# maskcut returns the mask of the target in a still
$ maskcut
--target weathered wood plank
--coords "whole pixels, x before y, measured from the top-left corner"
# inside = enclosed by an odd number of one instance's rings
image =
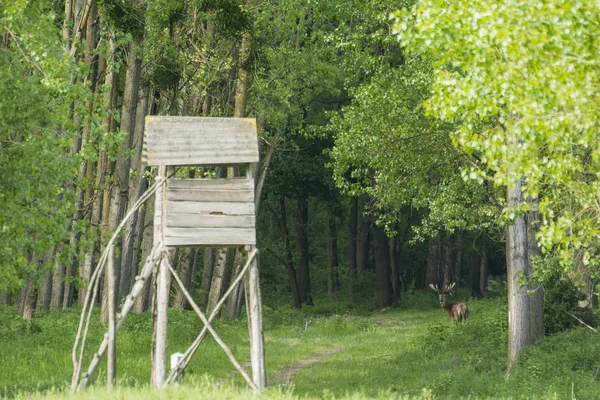
[[[221,215],[254,215],[255,211],[253,202],[244,203],[242,202],[215,202],[209,203],[186,201],[175,201],[167,200],[166,209],[167,215],[176,214],[182,214],[186,213],[190,214]]]
[[[255,228],[255,216],[233,215],[208,215],[171,213],[171,214],[167,215],[167,227],[174,228],[191,228],[195,227],[202,228]]]
[[[170,180],[167,186],[167,199],[175,201],[193,201],[216,202],[224,201],[227,202],[254,202],[254,192],[253,181],[246,179],[207,179],[201,180],[187,179],[185,180]]]
[[[169,189],[167,192],[167,199],[174,201],[190,201],[213,202],[227,201],[228,202],[253,202],[254,198],[254,191],[247,190],[243,191],[221,190],[202,190],[180,189]]]
[[[246,163],[258,161],[258,140],[256,128],[256,123],[254,119],[231,118],[167,117],[147,116],[146,121],[143,158],[149,165],[201,165]]]
[[[239,190],[254,189],[254,184],[252,180],[245,178],[216,178],[214,179],[170,179],[167,185],[169,189],[187,189],[210,190]]]
[[[169,246],[196,245],[219,246],[227,246],[252,244],[256,244],[256,240],[255,229],[241,228],[173,228],[167,227],[165,234],[165,245]]]

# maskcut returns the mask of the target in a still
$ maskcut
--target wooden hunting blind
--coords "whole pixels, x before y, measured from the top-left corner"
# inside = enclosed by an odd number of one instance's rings
[[[156,181],[129,211],[110,239],[91,278],[73,351],[74,372],[71,389],[78,390],[86,386],[104,354],[108,353],[107,373],[109,387],[115,382],[116,372],[115,336],[144,286],[156,270],[152,374],[153,387],[159,388],[179,378],[208,331],[223,349],[238,371],[256,392],[265,386],[265,371],[262,320],[255,224],[255,170],[259,157],[255,119],[225,118],[172,117],[147,116],[142,161],[151,166],[159,166]],[[225,293],[207,318],[195,302],[169,261],[168,247],[175,246],[237,247],[247,255],[246,262]],[[125,299],[118,314],[114,306],[122,302],[114,297],[114,243],[125,223],[147,199],[156,193],[155,199],[153,248],[141,268],[130,293]],[[243,278],[249,327],[252,374],[251,379],[227,346],[211,326],[226,298],[238,287]],[[179,286],[191,306],[205,325],[194,342],[172,368],[166,380],[166,348],[168,309],[171,275]],[[106,267],[108,287],[108,333],[87,370],[80,379],[86,336],[94,300],[89,294],[97,290],[102,268]],[[179,179],[175,177],[175,168],[187,166],[212,167],[216,166],[245,170],[245,177],[228,174],[228,178]],[[85,332],[82,327],[87,312]]]
[[[169,246],[235,246],[256,244],[255,226],[254,165],[259,161],[256,124],[254,119],[172,117],[147,117],[143,159],[148,165],[172,167],[181,166],[238,166],[246,170],[246,177],[215,179],[184,179],[168,178],[166,188],[164,245]],[[163,218],[157,211],[154,218]]]

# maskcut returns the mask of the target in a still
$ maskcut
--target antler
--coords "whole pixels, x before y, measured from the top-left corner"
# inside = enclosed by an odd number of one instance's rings
[[[446,293],[450,292],[454,287],[455,287],[456,283],[451,283],[453,284],[449,284],[445,286],[444,291]]]
[[[429,284],[429,287],[434,291],[439,294],[440,294],[440,291],[436,283],[435,287],[434,284]]]

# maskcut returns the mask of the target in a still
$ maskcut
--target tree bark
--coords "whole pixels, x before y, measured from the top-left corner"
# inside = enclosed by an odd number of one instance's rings
[[[376,225],[374,228],[375,267],[376,273],[376,307],[380,309],[391,306],[392,302],[392,289],[390,277],[391,273],[390,262],[390,252],[388,238],[383,227]]]
[[[478,298],[482,297],[479,284],[480,282],[481,257],[478,253],[474,252],[470,256],[468,261],[469,267],[469,288],[471,292],[471,297]]]
[[[241,293],[244,289],[243,284],[239,283],[230,295],[227,300],[225,313],[228,318],[234,319],[239,317],[239,311],[241,308],[239,303],[242,299]],[[233,265],[231,273],[230,282],[234,281],[240,273],[243,266],[243,254],[240,249],[236,249]]]
[[[438,285],[439,286],[443,284],[442,269],[442,247],[439,234],[437,236],[430,238],[428,244],[428,253],[426,263],[426,268],[425,285],[426,287],[430,284]]]
[[[287,225],[287,219],[285,203],[285,197],[280,196],[279,201],[280,208],[279,213],[273,213],[278,220],[284,242],[285,256],[285,262],[292,298],[292,306],[295,310],[301,308],[302,304],[299,288],[298,286],[296,270],[294,266],[289,237],[289,233]]]
[[[186,290],[187,290],[191,293],[190,289],[192,280],[192,276],[195,248],[187,247],[180,249],[179,265],[178,270],[178,274],[184,285]],[[172,305],[174,308],[183,309],[189,309],[190,307],[184,293],[180,287],[176,284],[176,290]]]
[[[51,309],[60,309],[63,303],[64,289],[64,275],[65,269],[63,264],[61,258],[62,245],[59,244],[56,248],[54,256],[54,269],[52,289],[51,304]]]
[[[143,220],[144,221],[143,228],[143,239],[141,259],[145,262],[152,250],[154,241],[154,229],[153,225],[154,213],[154,204],[155,200],[152,196],[146,203]],[[153,276],[152,274],[148,279],[141,292],[135,302],[134,309],[135,313],[141,313],[147,311],[150,306],[150,300],[152,297],[152,288],[155,286],[152,280]]]
[[[298,264],[296,270],[301,302],[306,305],[313,305],[311,290],[310,273],[309,254],[308,245],[309,247],[308,236],[308,199],[297,199],[296,226],[296,239]]]
[[[348,264],[349,268],[348,275],[348,298],[351,303],[353,300],[354,284],[355,276],[357,272],[357,245],[358,223],[358,197],[352,197],[350,200],[349,232],[348,253]]]
[[[454,274],[457,285],[460,285],[462,270],[463,257],[464,253],[463,246],[463,237],[461,231],[457,231],[455,237],[456,256],[455,259],[455,272]]]
[[[452,254],[452,245],[453,241],[452,234],[447,230],[445,234],[445,239],[444,243],[442,247],[443,253],[443,267],[444,275],[443,277],[444,285],[448,285],[454,283],[455,279],[453,275],[453,268],[452,261],[453,263]]]
[[[22,305],[20,314],[24,320],[31,320],[33,317],[35,312],[36,306],[35,278],[36,276],[32,273],[27,276],[27,286],[23,289],[22,298]]]
[[[479,291],[483,294],[487,288],[488,270],[488,251],[487,244],[484,240],[482,244],[481,257],[480,271],[479,278],[480,278],[479,282]]]
[[[225,273],[228,257],[228,248],[218,248],[216,251],[215,264],[212,276],[206,311],[207,314],[212,313],[216,305],[222,296],[225,278]]]
[[[363,196],[363,204],[361,220],[359,229],[358,233],[357,250],[357,268],[360,273],[364,273],[368,267],[370,244],[371,218],[366,214],[367,210],[367,206],[366,204],[368,200],[366,196]]]
[[[214,248],[204,248],[203,267],[203,271],[201,285],[201,292],[200,305],[207,305],[210,291],[212,277],[214,269],[215,257],[216,252]]]
[[[544,338],[544,323],[543,319],[544,305],[544,290],[542,285],[537,282],[530,282],[530,287],[533,293],[530,297],[530,325],[532,342],[541,343]],[[537,199],[529,201],[535,211],[530,211],[526,214],[527,222],[527,253],[528,265],[527,276],[530,277],[534,274],[534,262],[536,258],[539,258],[543,255],[535,237],[535,233],[539,229],[540,217],[537,209],[538,203]]]
[[[530,300],[525,287],[521,287],[519,283],[526,276],[528,269],[528,261],[527,230],[525,218],[519,214],[511,225],[507,227],[507,264],[508,286],[508,307],[509,317],[508,340],[509,371],[515,363],[519,361],[521,350],[531,344]],[[522,183],[518,182],[515,186],[507,188],[507,206],[511,209],[518,209],[522,202]]]
[[[328,218],[327,250],[328,288],[328,294],[330,298],[333,298],[337,289],[338,282],[337,281],[338,271],[337,273],[338,261],[337,236],[337,229],[335,217],[330,215]]]
[[[132,146],[135,150],[130,162],[130,170],[135,172],[133,177],[128,177],[129,183],[129,188],[127,199],[127,204],[124,211],[131,208],[136,201],[141,197],[148,187],[147,181],[143,174],[149,169],[141,163],[141,157],[143,150],[144,119],[147,113],[149,91],[151,90],[147,87],[140,91],[138,98],[138,104],[136,108],[135,125],[129,129],[133,129],[133,135]],[[126,227],[124,236],[122,240],[122,248],[120,285],[118,295],[120,299],[127,295],[130,291],[133,284],[132,277],[134,277],[138,268],[139,260],[135,255],[135,248],[137,243],[139,249],[140,238],[138,236],[141,231],[141,224],[143,224],[143,211],[139,210],[131,218]]]

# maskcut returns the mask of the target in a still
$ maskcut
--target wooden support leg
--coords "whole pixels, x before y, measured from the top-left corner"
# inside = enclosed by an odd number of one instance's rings
[[[152,383],[154,388],[159,388],[163,386],[166,374],[166,349],[167,331],[169,291],[171,278],[168,266],[168,254],[166,251],[162,257],[157,276],[156,311],[155,338],[153,355],[154,355],[152,370]]]
[[[111,390],[116,380],[116,351],[115,336],[116,332],[115,315],[116,315],[115,308],[116,303],[115,298],[115,282],[114,257],[114,246],[111,246],[109,252],[107,263],[108,301],[108,344],[107,367],[107,384],[109,389]]]
[[[258,259],[255,257],[252,261],[249,268],[246,284],[247,292],[247,309],[249,325],[251,352],[251,360],[253,380],[256,386],[260,389],[266,387],[266,375],[264,359],[264,349],[262,325],[262,313],[260,292],[259,279]]]

